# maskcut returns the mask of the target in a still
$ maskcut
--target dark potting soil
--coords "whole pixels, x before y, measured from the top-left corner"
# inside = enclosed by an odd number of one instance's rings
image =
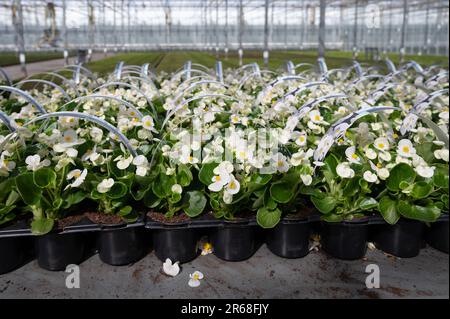
[[[56,221],[56,229],[61,230],[62,230],[66,227],[73,225],[79,222],[85,218],[85,215],[83,214],[79,215],[76,215],[68,216],[59,220]]]
[[[112,224],[110,225],[126,223],[125,222],[125,220],[120,216],[108,214],[104,214],[93,212],[88,212],[84,214],[84,215],[95,224]]]
[[[285,218],[288,219],[295,220],[299,220],[306,219],[312,215],[313,215],[315,211],[314,208],[310,207],[303,207],[296,212],[294,213],[287,214]]]
[[[147,213],[147,217],[151,218],[152,220],[165,224],[175,224],[189,221],[190,217],[184,214],[179,214],[169,218],[164,215],[164,214],[156,212],[151,211]]]

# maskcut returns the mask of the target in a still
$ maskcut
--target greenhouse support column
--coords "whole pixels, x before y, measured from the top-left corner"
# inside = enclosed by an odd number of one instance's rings
[[[95,39],[94,38],[94,8],[92,2],[92,0],[88,0],[87,7],[88,5],[88,31],[89,45],[89,49],[88,60],[90,61]]]
[[[225,50],[224,48],[225,56],[226,61],[228,58],[229,43],[228,42],[228,0],[225,0]]]
[[[408,11],[407,0],[403,0],[403,17],[401,34],[400,51],[400,62],[403,63],[405,52],[405,45],[406,29],[408,21]]]
[[[429,34],[428,36],[429,30],[429,16],[430,2],[431,1],[427,0],[426,9],[426,13],[424,31],[424,36],[423,47],[423,51],[426,55],[428,52],[428,46],[430,43],[429,38],[428,40]]]
[[[285,49],[287,49],[288,43],[287,39],[288,29],[288,19],[287,15],[288,9],[288,4],[287,0],[285,0],[285,13],[284,20],[285,18],[284,33],[285,33],[284,36]]]
[[[306,28],[308,15],[307,14],[306,0],[303,0],[302,6],[303,16],[302,27],[301,38],[301,42],[300,49],[304,50],[304,46],[306,37]]]
[[[239,11],[238,34],[239,50],[238,48],[239,62],[239,66],[242,66],[243,62],[242,60],[243,54],[243,46],[242,41],[244,24],[243,5],[243,0],[240,0],[239,3]]]
[[[319,41],[318,52],[318,56],[322,58],[326,57],[325,56],[325,15],[326,5],[325,0],[320,0],[320,17],[319,32],[319,36],[318,43]]]
[[[116,13],[116,0],[113,0],[113,27],[114,45],[114,50],[117,51],[117,35],[116,28],[117,24]]]
[[[19,59],[21,66],[21,70],[25,77],[28,77],[26,66],[25,51],[25,47],[23,21],[23,10],[21,0],[14,0],[12,7],[12,17],[13,23],[15,30],[15,34],[16,44],[19,54]]]
[[[130,8],[130,2],[128,2],[127,5],[127,40],[129,46],[131,43],[131,25]]]
[[[269,0],[265,0],[265,15],[264,34],[264,50],[263,54],[264,62],[265,67],[268,67],[268,63],[269,55],[268,48],[269,28],[269,24],[268,20],[269,16]]]
[[[353,38],[353,58],[356,59],[358,46],[357,42],[358,26],[358,0],[356,0],[355,5],[354,21]]]
[[[218,60],[219,56],[219,44],[220,46],[219,37],[219,3],[218,1],[220,0],[216,0],[216,19],[215,28],[216,46],[216,57]]]
[[[391,50],[392,50],[392,43],[393,45],[392,36],[392,31],[393,9],[393,5],[392,0],[390,1],[389,16],[388,34],[387,41],[387,47],[388,51]]]
[[[64,57],[64,61],[65,65],[68,65],[69,64],[68,57],[69,56],[68,51],[68,42],[67,35],[66,16],[66,0],[63,0],[62,2],[63,12],[62,31],[63,35],[64,47],[64,51],[63,53]]]

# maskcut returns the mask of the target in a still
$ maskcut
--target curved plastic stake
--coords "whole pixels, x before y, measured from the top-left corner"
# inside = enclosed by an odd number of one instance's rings
[[[344,136],[347,129],[355,123],[358,119],[371,113],[375,113],[382,112],[389,110],[402,110],[396,107],[380,106],[378,107],[368,108],[356,111],[339,120],[330,127],[326,133],[319,142],[319,143],[314,153],[313,157],[315,161],[322,161],[326,156],[329,150],[335,142],[335,141]]]
[[[285,96],[281,99],[284,101],[288,96],[295,96],[303,91],[308,88],[316,86],[323,85],[333,86],[333,85],[327,82],[321,81],[313,81],[315,82],[310,82],[303,85],[291,91],[284,95]]]
[[[0,111],[0,121],[4,123],[10,131],[10,132],[14,132],[16,131],[16,127],[11,123],[14,123],[4,112]]]
[[[43,114],[47,113],[43,106],[38,103],[32,96],[22,90],[18,89],[14,87],[6,86],[0,86],[0,90],[11,92],[19,95],[26,99],[27,101],[37,108],[39,112]]]
[[[326,75],[328,72],[328,67],[326,63],[324,58],[322,57],[320,58],[318,58],[317,61],[319,66],[320,72],[323,76],[327,76]]]
[[[420,74],[424,74],[424,71],[422,67],[416,61],[412,60],[406,64],[403,68],[407,69],[411,67],[418,73]]]
[[[167,123],[171,116],[175,114],[175,112],[182,108],[185,105],[190,103],[190,102],[206,98],[213,97],[220,97],[225,98],[230,100],[241,101],[236,98],[231,96],[220,94],[205,94],[203,95],[195,96],[178,104],[175,108],[168,113],[161,127],[161,131],[163,131],[163,129]]]
[[[59,112],[49,113],[39,116],[25,123],[24,126],[29,125],[37,121],[54,117],[73,117],[83,119],[97,124],[108,130],[110,132],[118,136],[121,141],[133,156],[137,156],[137,153],[131,145],[130,141],[115,127],[108,122],[96,116],[90,115],[84,113],[63,111],[64,112]]]
[[[215,67],[216,69],[216,75],[217,79],[219,82],[223,82],[223,75],[222,62],[220,61],[216,61]]]
[[[31,75],[30,76],[26,78],[26,80],[31,79],[32,79],[31,76],[38,74],[47,75],[51,75],[49,76],[55,77],[59,79],[64,83],[65,83],[71,87],[75,92],[76,95],[79,96],[79,91],[77,87],[73,82],[62,75],[57,73],[51,72],[44,72],[42,73],[38,73]]]
[[[45,80],[35,79],[27,79],[29,80],[24,80],[19,82],[14,85],[17,86],[21,86],[22,84],[29,83],[42,83],[51,86],[61,92],[67,101],[68,101],[71,99],[70,97],[63,88],[53,82]]]
[[[6,81],[9,86],[13,85],[12,84],[12,82],[7,73],[4,69],[0,67],[0,73]]]
[[[139,119],[142,119],[143,116],[141,112],[135,107],[130,103],[114,96],[102,95],[90,94],[92,95],[82,96],[78,97],[65,104],[60,108],[62,108],[71,103],[74,102],[99,98],[104,99],[109,99],[114,100],[124,105],[133,110],[137,113]]]
[[[288,60],[290,61],[287,61],[285,67],[286,65],[286,68],[287,74],[291,75],[295,75],[295,67],[292,61]]]
[[[122,75],[122,69],[124,65],[124,61],[121,61],[116,64],[114,72],[114,77],[115,75],[116,80],[120,80]]]
[[[153,104],[149,97],[141,90],[135,86],[131,84],[123,82],[108,82],[96,88],[94,91],[96,91],[102,88],[105,88],[113,85],[120,86],[124,86],[132,89],[136,91],[142,95],[143,96],[144,96],[150,106],[151,106],[153,114],[153,115],[157,116],[155,115],[157,114]]]
[[[363,75],[363,71],[361,66],[359,62],[355,60],[354,62],[353,60],[353,66],[356,72],[358,77],[362,77]]]
[[[220,85],[225,88],[228,86],[223,83],[215,80],[200,80],[202,81],[195,82],[186,88],[184,88],[181,92],[177,94],[173,100],[173,104],[174,103],[180,99],[183,95],[199,85],[213,83],[211,84],[216,84]]]
[[[386,64],[388,69],[389,73],[395,73],[397,70],[395,64],[388,58],[386,58],[385,61]]]

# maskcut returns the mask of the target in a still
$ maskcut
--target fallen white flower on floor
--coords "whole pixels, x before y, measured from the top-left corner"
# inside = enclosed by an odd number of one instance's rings
[[[374,243],[370,242],[367,244],[369,250],[376,250],[376,247]]]
[[[201,251],[202,249],[201,254],[203,256],[205,256],[209,254],[213,253],[213,247],[211,243],[207,242],[206,242],[202,244]]]
[[[172,263],[172,262],[168,257],[165,262],[163,264],[163,269],[164,273],[172,277],[174,277],[178,275],[180,271],[180,269],[179,262]]]
[[[200,280],[201,280],[205,277],[204,276],[201,272],[197,271],[193,272],[195,273],[189,275],[190,279],[188,283],[189,286],[194,288],[199,287],[201,283]]]

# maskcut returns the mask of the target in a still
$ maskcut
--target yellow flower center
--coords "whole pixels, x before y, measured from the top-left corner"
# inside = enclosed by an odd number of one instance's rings
[[[208,251],[212,249],[212,244],[210,243],[204,243],[203,248],[203,249]]]
[[[393,138],[398,138],[398,134],[394,133],[393,136]]]
[[[193,157],[191,156],[188,157],[189,162],[192,162],[193,161]]]
[[[214,177],[215,181],[218,182],[221,180],[221,177],[218,175]]]
[[[245,158],[246,157],[246,153],[243,151],[242,151],[239,153],[240,157]]]
[[[344,141],[342,138],[338,140],[339,143],[343,143]]]
[[[77,178],[81,176],[81,172],[77,171],[76,172],[75,171],[73,175],[75,175],[73,176]]]
[[[144,123],[147,127],[151,127],[152,126],[152,122],[149,120],[148,120]]]
[[[64,139],[64,141],[68,143],[73,141],[73,138],[70,136],[65,136]]]
[[[229,185],[229,188],[232,189],[236,189],[236,185],[234,181],[231,181]]]
[[[194,280],[199,280],[200,276],[198,274],[194,274],[193,277]]]
[[[378,146],[380,149],[384,149],[385,145],[384,143],[379,143]]]
[[[315,115],[314,118],[315,121],[320,121],[321,120],[321,116],[319,115]]]
[[[305,136],[300,136],[299,139],[300,142],[304,142],[305,140]]]
[[[136,114],[133,110],[132,112],[131,110],[130,115],[134,117]]]
[[[138,118],[134,117],[133,119],[132,117],[132,122],[136,122],[134,123],[138,122]]]
[[[382,166],[382,164],[380,163],[378,163],[376,164],[377,168],[381,168]]]
[[[279,160],[277,163],[278,167],[282,167],[284,163],[282,162],[284,161]]]
[[[405,153],[409,153],[410,151],[410,150],[409,146],[403,146],[402,151]]]
[[[356,160],[357,159],[359,158],[358,155],[357,156],[354,152],[351,156],[352,158]]]
[[[70,123],[74,123],[75,119],[74,121],[74,118],[70,118],[69,122],[70,120]]]

